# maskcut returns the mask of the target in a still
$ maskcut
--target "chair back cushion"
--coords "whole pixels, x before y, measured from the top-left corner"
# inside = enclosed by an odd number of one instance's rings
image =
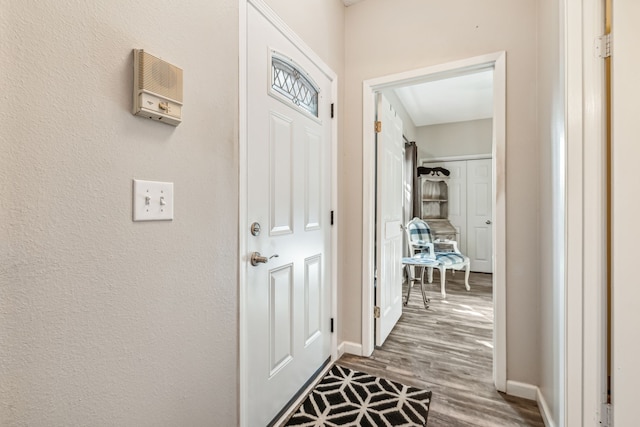
[[[421,242],[432,243],[432,238],[431,234],[430,229],[426,222],[418,218],[415,218],[407,224],[407,228],[409,236],[411,242]]]

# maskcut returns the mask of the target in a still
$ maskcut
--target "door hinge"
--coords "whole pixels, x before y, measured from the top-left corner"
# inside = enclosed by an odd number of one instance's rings
[[[602,58],[606,58],[610,57],[612,53],[611,35],[610,33],[605,35],[598,37],[595,42],[595,52],[597,57]]]
[[[376,133],[380,133],[382,130],[382,125],[381,121],[376,121],[374,124],[374,129]]]
[[[330,321],[330,332],[333,333],[334,333],[334,318],[331,318]]]
[[[332,118],[334,118],[334,103],[331,103],[330,112],[331,119]]]
[[[375,306],[374,309],[374,318],[380,318],[380,308],[379,306]]]
[[[602,405],[600,417],[600,425],[603,427],[610,427],[611,425],[611,404],[609,403],[603,403]]]
[[[334,225],[334,213],[333,209],[330,213],[330,224],[333,225]]]

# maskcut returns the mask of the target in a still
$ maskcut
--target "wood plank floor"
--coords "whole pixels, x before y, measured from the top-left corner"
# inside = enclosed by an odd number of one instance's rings
[[[370,359],[345,354],[338,363],[353,369],[434,391],[428,421],[428,427],[448,426],[545,426],[535,402],[505,395],[495,390],[492,378],[492,328],[493,318],[491,274],[472,273],[470,279],[471,292],[464,289],[464,274],[458,272],[453,278],[449,273],[447,279],[447,299],[442,301],[439,291],[439,276],[436,270],[432,285],[426,285],[431,302],[428,310],[424,309],[418,283],[414,285],[408,306],[404,307],[403,315],[383,346],[376,349]]]

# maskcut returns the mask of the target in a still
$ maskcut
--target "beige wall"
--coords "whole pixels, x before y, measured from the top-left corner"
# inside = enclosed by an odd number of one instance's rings
[[[564,119],[565,104],[564,95],[564,53],[561,49],[564,42],[561,6],[554,0],[539,1],[538,12],[538,133],[540,141],[540,202],[539,209],[540,233],[534,244],[538,243],[540,252],[540,380],[539,387],[549,409],[549,415],[556,425],[561,425],[563,400],[565,387],[562,378],[564,374],[564,332],[565,298],[564,262],[565,228],[564,224],[565,208],[565,179],[564,175],[566,126]]]
[[[344,160],[349,166],[342,176],[344,192],[342,201],[343,221],[354,225],[362,223],[362,81],[368,79],[450,61],[503,50],[507,51],[507,140],[506,144],[507,230],[507,333],[508,337],[507,360],[508,379],[537,384],[539,373],[539,254],[537,249],[538,231],[538,167],[534,159],[538,158],[536,131],[536,2],[532,0],[514,2],[505,0],[443,2],[418,0],[368,0],[347,8],[346,21],[346,102]],[[349,310],[343,310],[343,339],[361,343],[361,249],[362,236],[361,227],[351,226],[345,235],[346,243],[341,256],[349,267],[342,278],[342,295]]]
[[[105,2],[66,1],[62,2],[14,1],[3,1],[0,17],[0,81],[2,129],[0,136],[0,326],[0,421],[3,426],[128,426],[237,425],[238,339],[237,272],[238,162],[237,158],[238,4],[236,0],[172,2],[114,0]],[[131,115],[132,48],[142,48],[184,68],[184,122],[177,128]],[[132,178],[175,182],[175,221],[134,224],[131,219]]]
[[[238,1],[232,0],[213,2],[196,1],[178,5],[116,0],[99,6],[74,1],[51,5],[34,2],[4,2],[0,23],[1,38],[12,42],[0,44],[3,131],[0,135],[0,181],[8,184],[0,196],[0,417],[3,426],[108,425],[198,426],[237,425],[238,341],[237,271],[238,163],[237,151]],[[132,48],[142,48],[185,69],[184,122],[177,128],[131,116]],[[267,1],[338,75],[342,94],[344,66],[344,8],[340,0],[322,1],[271,0]],[[132,223],[131,218],[131,179],[136,178],[175,182],[175,221],[168,223]]]
[[[449,123],[417,127],[418,131],[417,144],[419,149],[418,154],[418,159],[426,159],[442,157],[470,155],[473,154],[487,154],[491,155],[492,151],[493,127],[493,119],[482,119],[462,122]]]

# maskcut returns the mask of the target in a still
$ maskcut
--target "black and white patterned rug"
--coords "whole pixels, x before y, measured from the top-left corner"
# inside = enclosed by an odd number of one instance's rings
[[[349,369],[335,364],[287,422],[284,426],[369,426],[373,427],[384,426],[426,426],[432,392],[408,386],[399,383]]]

